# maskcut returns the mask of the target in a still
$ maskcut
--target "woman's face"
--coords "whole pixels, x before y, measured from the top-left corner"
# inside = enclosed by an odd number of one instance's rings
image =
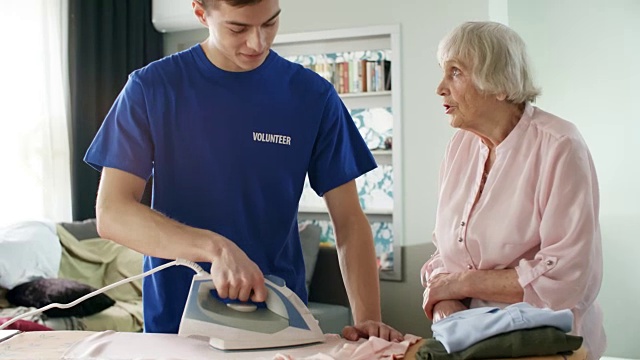
[[[455,128],[470,130],[478,129],[482,123],[491,113],[491,109],[496,100],[495,96],[487,95],[480,92],[476,87],[472,79],[472,66],[459,60],[448,60],[443,65],[444,76],[436,90],[437,94],[443,97],[443,105],[445,108],[445,113],[451,116],[450,121],[450,125]]]

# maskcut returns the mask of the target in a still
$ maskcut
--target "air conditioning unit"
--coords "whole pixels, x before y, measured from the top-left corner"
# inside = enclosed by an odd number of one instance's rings
[[[152,0],[152,23],[157,30],[164,33],[169,32],[183,31],[188,30],[203,29],[203,26],[198,21],[193,13],[192,4],[192,0]]]

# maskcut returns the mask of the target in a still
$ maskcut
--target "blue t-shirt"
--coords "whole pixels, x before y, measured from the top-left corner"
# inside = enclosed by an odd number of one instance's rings
[[[375,168],[376,163],[348,112],[331,84],[312,71],[284,59],[272,51],[261,66],[248,72],[227,72],[216,67],[207,58],[199,44],[187,50],[166,57],[132,73],[126,85],[116,100],[86,154],[85,161],[99,171],[104,167],[116,168],[148,180],[153,175],[152,208],[169,217],[187,225],[216,232],[236,243],[259,267],[263,273],[277,275],[306,303],[307,298],[303,259],[298,232],[297,211],[307,172],[314,192],[320,195]],[[144,331],[172,333],[177,332],[194,271],[185,267],[171,267],[146,277],[143,282]],[[166,263],[166,259],[144,256],[144,271]],[[199,264],[209,271],[210,263]]]

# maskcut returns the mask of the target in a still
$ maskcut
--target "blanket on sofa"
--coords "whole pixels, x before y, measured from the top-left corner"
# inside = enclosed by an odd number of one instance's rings
[[[142,270],[142,255],[126,247],[109,240],[98,238],[88,239],[80,241],[59,224],[57,230],[62,248],[62,253],[59,272],[59,278],[73,279],[97,288],[101,288],[127,278],[140,274]],[[111,289],[105,293],[116,301],[115,309],[108,309],[104,311],[117,311],[133,326],[127,330],[118,331],[142,331],[143,317],[141,304],[142,296],[142,281],[138,279]],[[91,322],[102,314],[98,314],[83,318]],[[127,320],[127,313],[132,318]],[[104,317],[104,321],[109,319]]]
[[[62,278],[73,279],[97,288],[101,288],[126,278],[140,274],[142,269],[142,255],[126,247],[109,240],[98,238],[79,241],[62,226],[58,224],[57,231],[62,247],[62,254],[58,276]],[[109,290],[105,293],[117,301],[123,301],[140,300],[142,295],[142,281],[138,279]]]

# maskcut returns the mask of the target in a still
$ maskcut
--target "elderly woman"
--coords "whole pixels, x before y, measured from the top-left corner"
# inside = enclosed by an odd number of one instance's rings
[[[523,301],[540,308],[571,309],[574,315],[573,333],[582,336],[591,358],[596,359],[603,353],[606,343],[600,307],[595,301],[601,285],[602,267],[598,181],[590,153],[577,128],[571,123],[531,105],[540,93],[533,83],[523,40],[507,26],[490,22],[468,22],[458,27],[441,41],[437,55],[445,76],[437,88],[452,127],[459,129],[449,143],[440,172],[439,202],[433,240],[438,250],[423,267],[421,277],[425,288],[423,305],[426,315],[435,322],[467,307],[503,306]]]

